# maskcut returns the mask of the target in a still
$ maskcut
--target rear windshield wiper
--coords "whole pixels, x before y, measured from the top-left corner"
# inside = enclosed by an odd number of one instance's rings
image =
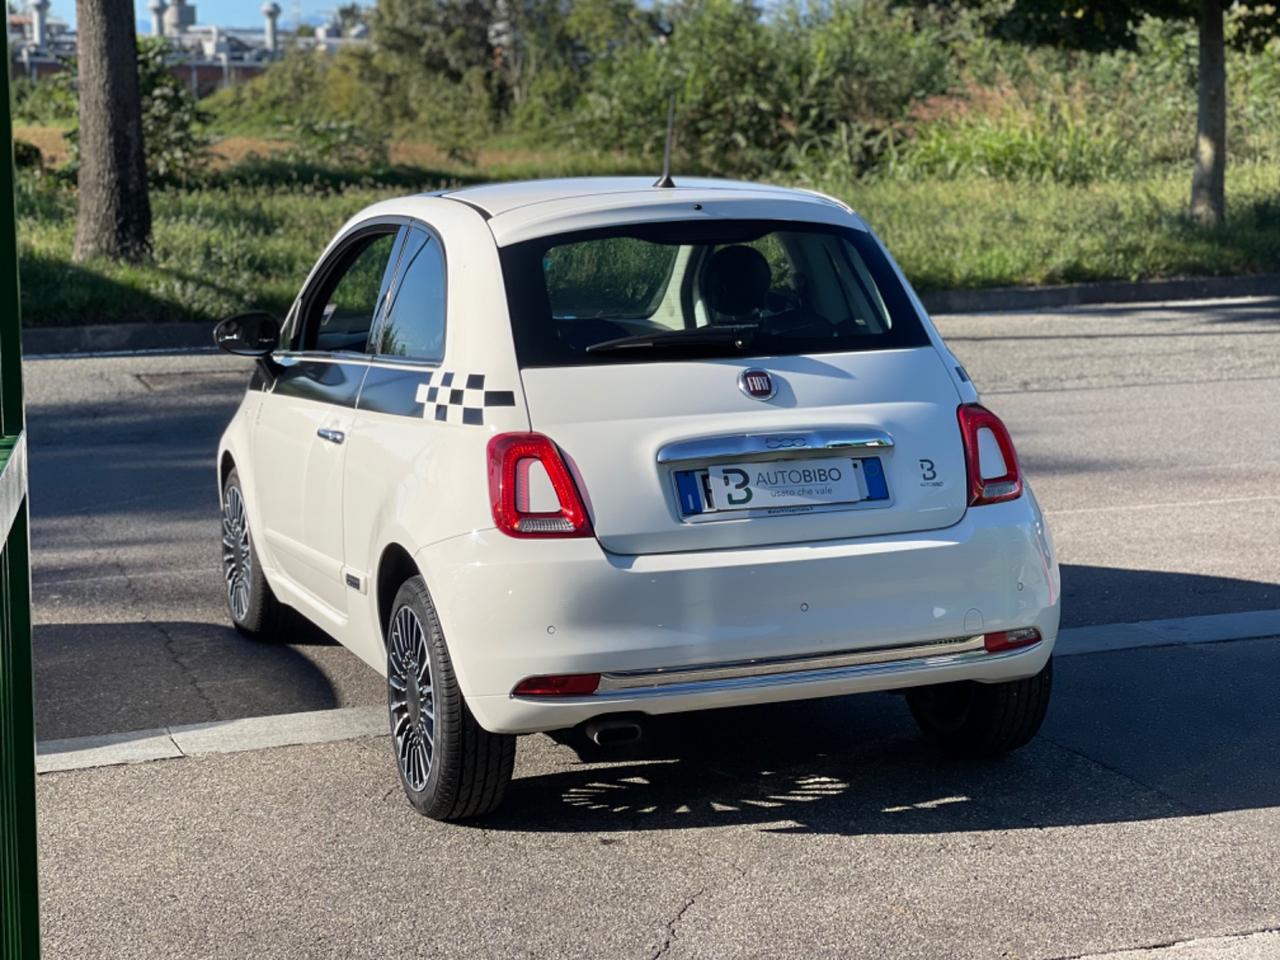
[[[758,329],[758,324],[723,324],[631,336],[597,343],[587,347],[585,352],[592,353],[618,352],[642,348],[658,349],[674,347],[732,344],[741,350],[750,345]]]

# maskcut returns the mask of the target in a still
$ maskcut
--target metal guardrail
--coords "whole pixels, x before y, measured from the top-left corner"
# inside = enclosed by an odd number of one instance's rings
[[[4,538],[0,554],[0,960],[30,960],[39,956],[39,910],[38,903],[35,794],[35,745],[33,709],[27,478],[21,357],[21,331],[9,74],[4,70],[0,82],[4,106],[0,113],[0,537]]]

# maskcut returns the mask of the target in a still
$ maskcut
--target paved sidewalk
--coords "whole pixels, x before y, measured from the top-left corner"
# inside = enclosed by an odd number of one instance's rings
[[[441,826],[417,817],[402,800],[385,737],[50,774],[39,778],[45,938],[48,957],[796,957],[1063,958],[1280,929],[1280,702],[1274,695],[1280,648],[1274,639],[1076,655],[1059,661],[1054,704],[1044,737],[1003,763],[973,766],[945,761],[920,744],[900,699],[883,695],[709,714],[658,727],[652,742],[630,754],[585,754],[545,736],[522,739],[516,780],[504,812],[476,826]]]

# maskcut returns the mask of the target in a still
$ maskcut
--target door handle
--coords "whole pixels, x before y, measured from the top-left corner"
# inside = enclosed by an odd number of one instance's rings
[[[319,428],[317,431],[317,436],[325,440],[335,444],[342,444],[345,439],[345,433],[339,430],[327,428]]]

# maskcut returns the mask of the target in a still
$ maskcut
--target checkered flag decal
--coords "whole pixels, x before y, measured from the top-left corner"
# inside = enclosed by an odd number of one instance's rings
[[[484,413],[487,408],[515,406],[514,392],[505,390],[486,390],[484,374],[468,374],[464,376],[450,371],[432,371],[426,374],[427,380],[418,386],[415,398],[416,402],[423,404],[423,418],[442,422],[460,423],[467,425],[484,425]]]

